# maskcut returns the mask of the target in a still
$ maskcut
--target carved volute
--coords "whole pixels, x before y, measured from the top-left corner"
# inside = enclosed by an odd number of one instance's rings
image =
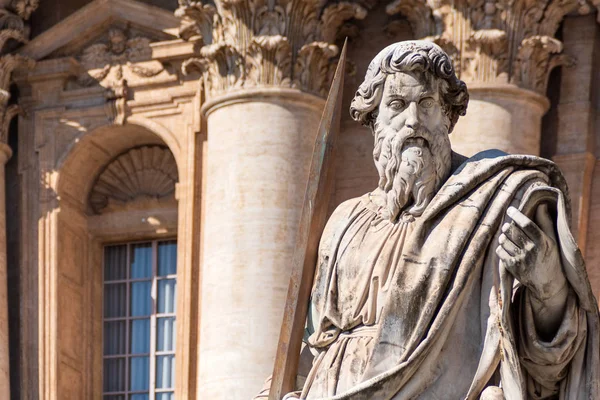
[[[318,0],[218,0],[215,6],[198,1],[180,0],[180,6],[175,14],[181,18],[180,36],[186,40],[197,38],[200,42],[198,57],[188,60],[184,65],[184,72],[197,68],[202,74],[206,92],[208,97],[243,88],[276,86],[297,88],[312,94],[325,96],[333,71],[332,58],[338,54],[338,48],[334,43],[340,27],[347,20],[365,18],[367,11],[360,4],[351,2],[328,3]]]
[[[394,15],[399,13],[407,16],[416,37],[434,41],[453,57],[455,68],[461,79],[467,82],[486,83],[510,83],[545,95],[549,73],[555,66],[574,63],[572,59],[562,53],[562,43],[554,37],[564,16],[572,12],[587,13],[592,10],[585,1],[575,0],[458,0],[453,2],[428,0],[395,0],[387,6],[387,14]]]

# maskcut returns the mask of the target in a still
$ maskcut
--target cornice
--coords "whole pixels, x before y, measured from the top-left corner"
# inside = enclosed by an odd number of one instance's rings
[[[152,32],[160,32],[166,38],[176,39],[179,21],[172,13],[160,8],[132,0],[95,0],[77,11],[35,38],[19,50],[20,54],[39,60],[74,42],[86,42],[92,37],[100,34],[109,25],[117,21],[129,23]]]

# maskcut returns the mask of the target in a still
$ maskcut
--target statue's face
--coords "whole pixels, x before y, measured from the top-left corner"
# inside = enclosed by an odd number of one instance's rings
[[[124,52],[126,48],[126,43],[127,39],[124,34],[123,35],[120,31],[116,31],[111,35],[110,36],[110,47],[113,53],[118,54],[120,54]]]
[[[400,72],[387,76],[377,118],[377,122],[393,131],[399,132],[403,135],[423,137],[428,144],[434,139],[432,135],[441,133],[447,136],[447,129],[443,129],[445,122],[445,117],[440,100],[439,87],[439,80],[428,77],[421,73],[404,73]]]
[[[387,214],[391,220],[395,220],[401,211],[408,208],[408,213],[415,216],[421,214],[450,171],[451,150],[448,135],[449,120],[443,111],[439,89],[440,81],[424,73],[400,73],[388,75],[384,84],[383,94],[373,128],[375,140],[374,158],[380,177],[379,188],[386,192],[387,200]]]

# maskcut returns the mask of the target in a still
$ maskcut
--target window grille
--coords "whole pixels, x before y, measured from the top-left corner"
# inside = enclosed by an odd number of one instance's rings
[[[108,245],[104,249],[104,331],[103,384],[104,400],[174,400],[175,354],[175,317],[177,246],[175,240]]]

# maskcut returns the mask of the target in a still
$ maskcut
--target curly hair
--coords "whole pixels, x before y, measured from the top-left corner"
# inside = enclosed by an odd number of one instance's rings
[[[350,114],[354,120],[372,128],[377,115],[378,108],[382,98],[384,84],[388,75],[398,72],[426,72],[436,78],[441,79],[440,92],[443,110],[449,120],[449,133],[451,132],[459,117],[465,115],[469,98],[466,84],[457,78],[449,56],[437,45],[431,42],[418,40],[398,42],[383,49],[370,63],[363,82],[359,87],[350,106]]]

